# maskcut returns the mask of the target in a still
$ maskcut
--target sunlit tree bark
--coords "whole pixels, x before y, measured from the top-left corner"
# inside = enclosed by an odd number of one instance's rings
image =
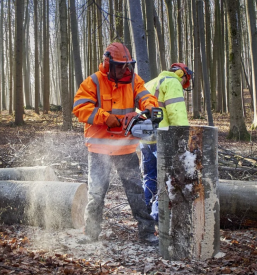
[[[242,107],[241,86],[241,64],[240,60],[241,54],[241,42],[240,23],[239,21],[240,17],[239,0],[227,0],[228,19],[229,41],[229,90],[230,98],[229,96],[230,112],[230,129],[229,133],[228,138],[236,140],[249,140],[250,136],[246,129],[245,121],[244,120]]]

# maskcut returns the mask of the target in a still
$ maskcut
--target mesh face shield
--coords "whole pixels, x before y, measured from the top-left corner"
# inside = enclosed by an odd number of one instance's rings
[[[132,61],[126,62],[119,62],[115,61],[110,58],[109,63],[109,67],[108,80],[112,81],[116,83],[127,84],[131,83],[133,78],[134,73],[134,69],[136,61],[132,59]]]

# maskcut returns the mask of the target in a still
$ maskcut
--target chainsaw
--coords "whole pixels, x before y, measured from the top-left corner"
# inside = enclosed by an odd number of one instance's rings
[[[157,129],[159,125],[159,124],[163,119],[163,112],[161,108],[155,108],[152,108],[151,115],[149,111],[150,110],[145,110],[139,113],[133,112],[126,114],[124,118],[120,120],[121,126],[119,127],[112,128],[108,128],[107,131],[113,134],[124,135],[122,136],[127,136],[131,135],[136,138],[145,140],[152,141],[156,140]]]

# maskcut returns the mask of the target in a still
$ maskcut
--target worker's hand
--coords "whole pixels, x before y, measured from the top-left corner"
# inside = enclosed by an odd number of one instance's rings
[[[106,125],[110,128],[119,127],[121,124],[119,120],[115,115],[111,114],[110,114],[106,121]]]
[[[154,106],[152,105],[147,105],[145,109],[148,110],[149,110],[150,116],[152,112],[152,108],[154,108]]]

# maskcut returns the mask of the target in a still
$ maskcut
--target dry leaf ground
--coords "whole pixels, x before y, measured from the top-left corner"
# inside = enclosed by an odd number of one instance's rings
[[[229,230],[221,230],[221,251],[225,256],[204,261],[191,261],[186,259],[180,262],[167,261],[162,259],[159,254],[158,247],[152,247],[138,242],[136,222],[133,218],[120,182],[115,173],[113,173],[110,188],[106,198],[103,227],[99,242],[92,244],[80,245],[76,242],[83,238],[82,229],[71,229],[59,231],[47,230],[40,228],[22,225],[0,225],[0,274],[157,274],[252,274],[257,275],[257,228],[250,228],[233,231]],[[3,111],[0,123],[0,167],[32,166],[39,165],[51,165],[56,171],[61,181],[72,181],[87,182],[87,153],[83,143],[83,125],[78,123],[74,117],[74,131],[66,132],[61,132],[61,113],[51,112],[47,115],[37,115],[32,111],[26,110],[24,118],[26,122],[25,126],[19,127],[14,126],[14,118]],[[256,130],[251,132],[251,142],[234,142],[226,140],[229,127],[229,119],[227,114],[214,114],[215,125],[219,130],[219,146],[228,149],[245,156],[253,155],[257,156],[257,137]],[[207,125],[206,119],[191,120],[191,125]],[[249,132],[251,117],[247,116],[247,123]]]

